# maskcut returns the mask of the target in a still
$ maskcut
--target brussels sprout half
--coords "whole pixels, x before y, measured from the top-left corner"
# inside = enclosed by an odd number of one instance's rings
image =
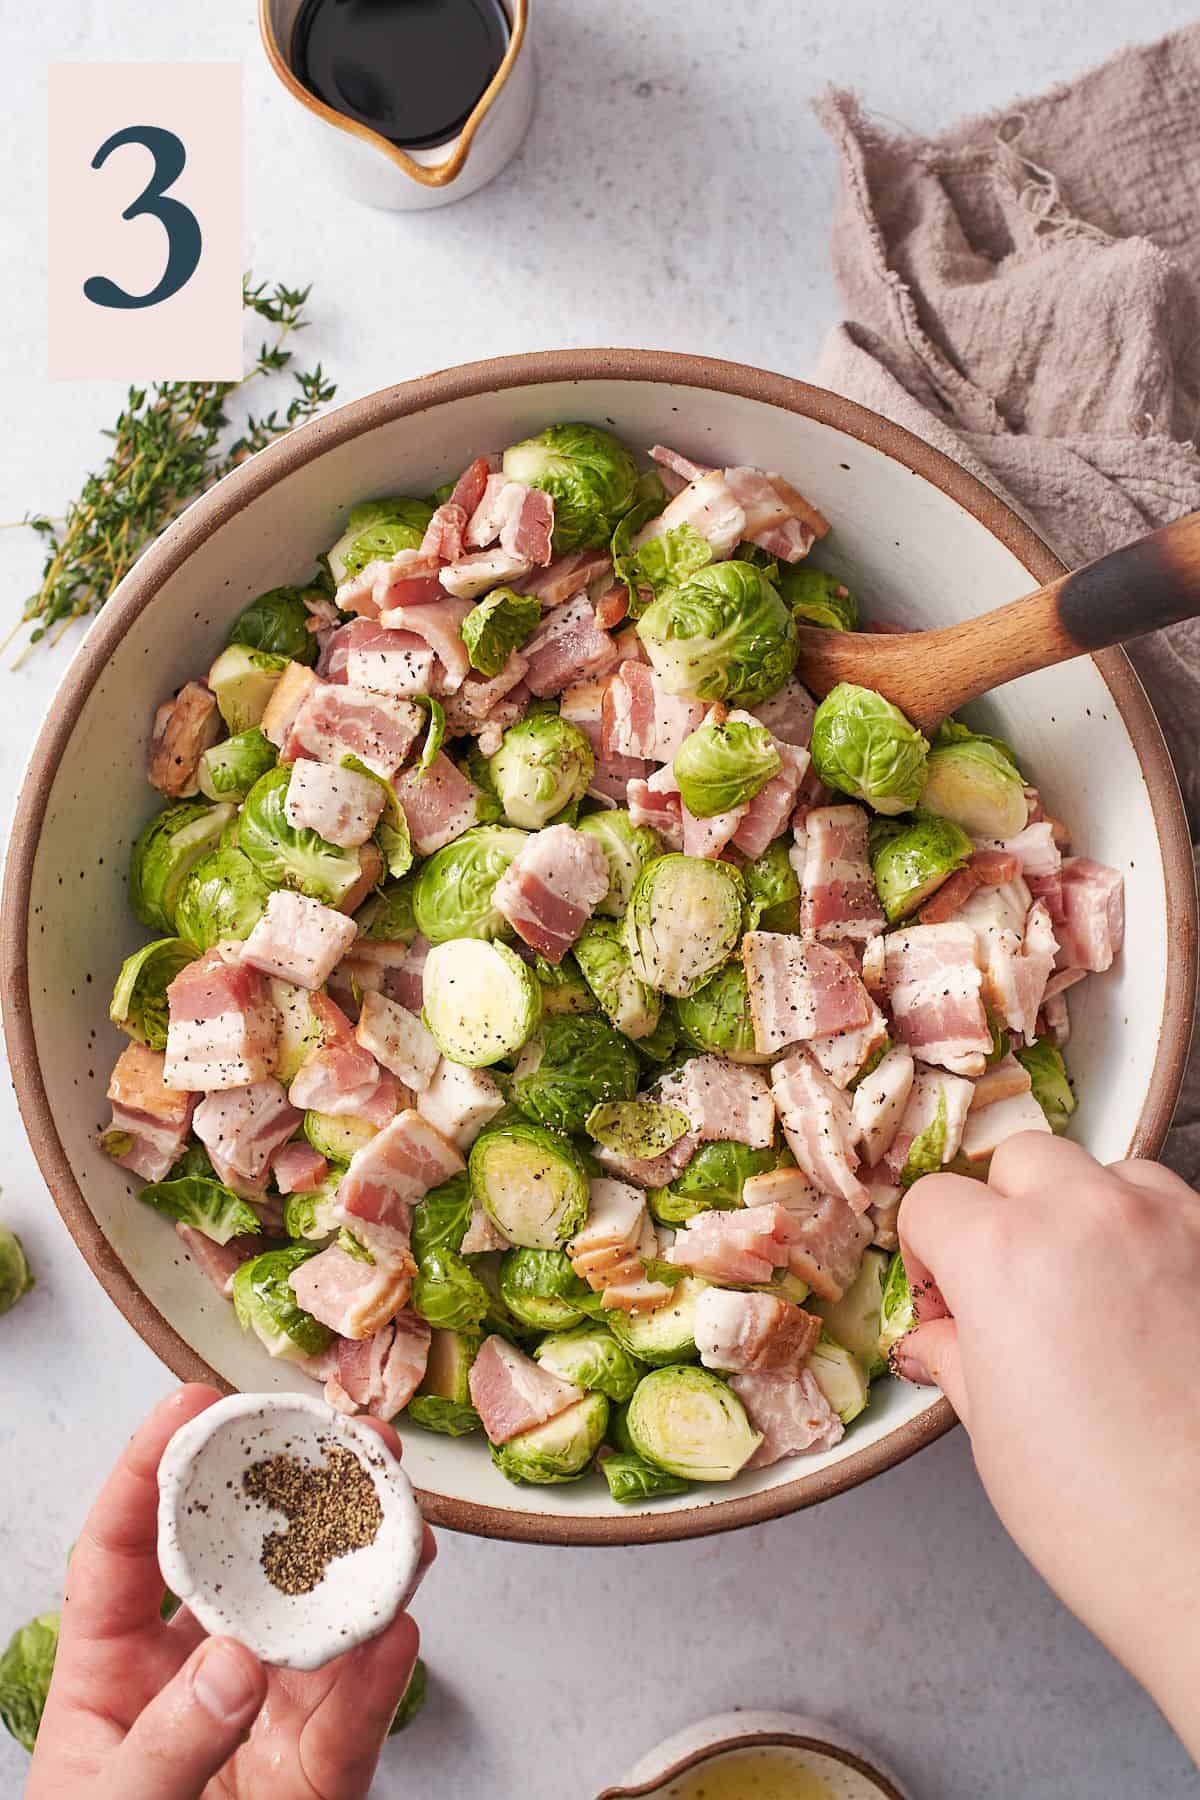
[[[1032,1091],[1055,1134],[1064,1134],[1077,1104],[1062,1055],[1051,1038],[1040,1038],[1033,1045],[1017,1049],[1015,1055],[1031,1078]]]
[[[881,1302],[880,1319],[879,1353],[886,1360],[894,1347],[916,1324],[912,1292],[902,1254],[897,1251],[891,1258],[884,1283]]]
[[[512,1101],[533,1121],[567,1134],[583,1132],[590,1111],[604,1100],[631,1100],[636,1092],[641,1068],[632,1046],[603,1019],[592,1016],[559,1015],[544,1019],[537,1035],[526,1044],[517,1063],[511,1086]]]
[[[362,865],[359,851],[332,845],[311,828],[295,828],[287,821],[285,805],[292,772],[289,765],[280,765],[261,777],[245,799],[239,821],[238,848],[253,864],[260,878],[270,887],[287,886],[336,909],[361,880]]]
[[[464,937],[491,939],[509,934],[508,922],[491,906],[494,886],[528,838],[528,833],[511,827],[481,826],[470,829],[430,857],[417,875],[411,898],[417,930],[433,945]]]
[[[218,848],[202,859],[189,873],[179,892],[176,914],[178,933],[199,953],[226,939],[246,940],[267,908],[271,889],[250,859],[237,848]]]
[[[585,1225],[589,1202],[588,1175],[582,1156],[569,1140],[537,1125],[521,1122],[487,1130],[478,1138],[469,1155],[471,1191],[512,1244],[531,1249],[559,1249]]]
[[[500,1293],[510,1311],[520,1323],[533,1330],[557,1332],[579,1324],[596,1302],[591,1289],[577,1274],[564,1251],[557,1249],[516,1248],[503,1255],[499,1270]]]
[[[170,805],[150,820],[136,840],[131,856],[129,876],[129,901],[134,914],[150,929],[172,935],[176,932],[175,905],[183,881],[193,866],[215,846],[229,824],[236,819],[236,808],[227,802],[209,806],[205,801],[189,800]]]
[[[675,1229],[705,1210],[729,1210],[743,1205],[743,1190],[746,1179],[781,1166],[785,1153],[772,1148],[756,1149],[729,1140],[703,1144],[678,1177],[666,1188],[650,1190],[647,1198],[651,1213],[658,1223]]]
[[[827,1331],[823,1331],[810,1356],[808,1367],[827,1402],[843,1424],[849,1424],[865,1410],[869,1400],[869,1380],[859,1359]]]
[[[748,563],[728,560],[701,569],[683,584],[666,590],[645,612],[636,628],[650,661],[668,692],[752,708],[779,690],[793,670],[797,652],[796,628],[790,613],[764,573]]]
[[[334,584],[338,586],[358,573],[372,560],[389,560],[400,550],[418,549],[432,515],[433,508],[425,501],[403,497],[392,497],[365,502],[351,509],[345,530],[325,558]]]
[[[684,805],[697,819],[728,812],[750,801],[781,770],[781,758],[770,732],[763,726],[739,718],[706,724],[689,734],[674,758],[673,771]]]
[[[196,956],[195,948],[180,937],[157,939],[125,959],[115,984],[109,1010],[110,1020],[132,1038],[153,1050],[164,1050],[166,1045],[168,1018],[167,987]]]
[[[240,644],[231,644],[220,655],[209,671],[206,681],[216,700],[220,715],[231,733],[240,734],[259,726],[272,694],[288,664],[288,658]]]
[[[730,1060],[749,1065],[761,1065],[772,1061],[771,1055],[756,1051],[745,970],[741,962],[731,960],[713,977],[690,995],[676,1001],[675,1008],[680,1028],[686,1040],[698,1049],[725,1056]]]
[[[314,1245],[296,1244],[265,1252],[241,1264],[233,1276],[233,1304],[242,1331],[252,1330],[271,1356],[292,1360],[321,1353],[334,1334],[299,1305],[288,1279],[291,1273],[318,1252]]]
[[[953,821],[974,837],[1001,840],[1016,836],[1027,824],[1028,808],[1023,778],[1007,751],[986,738],[971,736],[935,746],[929,754],[921,804],[924,811]]]
[[[753,1428],[739,1399],[725,1382],[705,1369],[685,1365],[652,1370],[640,1383],[629,1403],[626,1424],[634,1449],[644,1460],[684,1480],[729,1481],[737,1475],[762,1441],[762,1434]]]
[[[53,1673],[59,1637],[60,1613],[52,1612],[35,1618],[15,1632],[0,1658],[0,1718],[11,1736],[28,1752],[33,1752]]]
[[[310,614],[305,604],[305,590],[295,586],[280,586],[257,596],[236,618],[227,636],[227,644],[238,644],[309,666],[317,662],[318,644],[315,632],[309,630]]]
[[[349,1163],[355,1153],[366,1145],[378,1133],[379,1127],[367,1120],[350,1116],[326,1114],[310,1110],[305,1113],[304,1134],[310,1145],[331,1162]]]
[[[346,1164],[332,1164],[324,1180],[315,1189],[287,1194],[284,1204],[284,1229],[289,1239],[302,1240],[323,1246],[336,1236],[340,1228],[340,1220],[336,1211],[337,1189],[346,1171]]]
[[[0,1315],[9,1311],[35,1284],[20,1238],[9,1228],[0,1226]]]
[[[513,1482],[540,1485],[556,1484],[578,1479],[586,1473],[603,1441],[608,1420],[609,1403],[602,1393],[592,1392],[554,1418],[491,1449],[492,1460],[505,1476]]]
[[[581,800],[591,782],[595,760],[589,740],[578,727],[553,712],[526,718],[506,730],[499,748],[487,761],[491,782],[511,825],[534,831],[542,828]]]
[[[886,835],[873,855],[872,867],[876,888],[888,921],[894,924],[913,914],[955,871],[963,867],[974,852],[975,845],[961,828],[950,820],[922,813],[910,825]]]
[[[582,1323],[573,1330],[557,1331],[543,1339],[533,1353],[542,1366],[562,1379],[586,1390],[601,1392],[614,1402],[628,1401],[645,1371],[645,1367],[622,1346],[603,1323]]]
[[[198,765],[197,779],[200,792],[212,801],[242,801],[258,779],[277,763],[277,751],[258,726],[254,726],[204,750]]]
[[[777,585],[781,596],[792,612],[798,623],[842,631],[852,631],[858,629],[858,607],[854,596],[836,576],[807,563],[785,564],[778,566]]]
[[[630,1100],[623,1102],[609,1102],[594,1106],[587,1116],[586,1129],[595,1142],[619,1154],[651,1160],[671,1149],[692,1128],[689,1116],[678,1108],[648,1100]]]
[[[921,800],[929,743],[893,704],[875,691],[849,683],[840,683],[820,703],[814,716],[811,752],[816,773],[829,786],[862,801],[881,813],[892,815],[911,810]]]
[[[541,1011],[541,989],[531,969],[507,945],[465,937],[433,946],[424,965],[424,1021],[445,1057],[471,1067],[489,1067],[518,1052],[536,1029]]]
[[[698,1278],[688,1276],[676,1285],[669,1301],[650,1311],[626,1313],[613,1311],[606,1322],[620,1343],[631,1355],[654,1368],[693,1361],[699,1356],[695,1340],[695,1309],[699,1295],[707,1284]]]
[[[592,919],[574,946],[573,955],[585,981],[601,1009],[619,1031],[636,1043],[643,1042],[659,1027],[662,1003],[658,994],[634,974],[624,940],[624,927],[616,921]]]
[[[633,974],[649,986],[677,998],[685,998],[711,978],[736,949],[742,930],[745,889],[740,873],[727,863],[671,853],[649,864],[636,881],[624,925],[624,940]]]
[[[590,814],[579,820],[577,829],[600,844],[609,866],[610,882],[608,892],[596,907],[597,913],[615,918],[624,917],[636,879],[649,862],[662,854],[663,846],[657,833],[650,827],[635,824],[626,809],[612,808]]]
[[[503,455],[503,471],[510,479],[548,492],[554,501],[553,553],[557,557],[578,549],[597,548],[608,543],[619,520],[633,506],[638,494],[638,471],[632,454],[613,434],[583,421],[554,424],[535,436],[508,448]]]
[[[870,1380],[886,1372],[886,1357],[880,1348],[884,1292],[891,1260],[885,1251],[868,1247],[856,1278],[838,1302],[816,1299],[809,1302],[809,1309],[821,1317],[830,1336],[855,1356]]]

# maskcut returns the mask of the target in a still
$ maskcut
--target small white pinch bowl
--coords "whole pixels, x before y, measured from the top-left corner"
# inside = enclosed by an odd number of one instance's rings
[[[598,1800],[664,1800],[670,1788],[684,1776],[702,1773],[735,1753],[767,1749],[781,1753],[797,1773],[821,1778],[832,1800],[910,1800],[909,1794],[871,1752],[829,1724],[791,1713],[748,1710],[716,1715],[688,1726],[650,1751],[626,1774],[623,1785],[605,1790]]]
[[[163,1579],[209,1634],[235,1637],[267,1664],[311,1671],[381,1632],[406,1605],[416,1581],[424,1527],[410,1481],[379,1434],[358,1420],[337,1413],[316,1397],[287,1394],[250,1394],[231,1396],[213,1405],[177,1431],[164,1452],[159,1469],[158,1554]],[[286,1595],[269,1580],[260,1561],[265,1536],[287,1525],[283,1515],[246,1495],[241,1476],[253,1465],[282,1453],[319,1468],[326,1447],[343,1447],[356,1456],[372,1480],[383,1514],[378,1534],[371,1544],[331,1560],[317,1585],[306,1594]]]

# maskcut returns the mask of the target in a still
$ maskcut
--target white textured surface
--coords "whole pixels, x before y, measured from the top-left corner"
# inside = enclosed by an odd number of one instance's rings
[[[249,0],[150,9],[140,0],[53,0],[19,9],[2,9],[6,56],[0,278],[5,296],[5,430],[0,450],[0,519],[59,504],[89,465],[118,398],[113,388],[45,382],[43,143],[47,59],[244,58],[247,65],[248,262],[261,274],[318,284],[306,349],[338,374],[342,397],[468,357],[568,343],[629,343],[698,350],[805,374],[836,309],[826,250],[834,163],[807,103],[825,80],[853,83],[880,112],[928,130],[1066,77],[1118,47],[1132,27],[1150,37],[1190,17],[1183,0],[1144,0],[1135,17],[1117,0],[981,9],[938,0],[918,11],[875,0],[799,10],[790,0],[608,0],[536,0],[542,95],[527,146],[499,182],[459,208],[398,220],[342,204],[307,161],[286,102],[259,64]],[[1007,1542],[978,1491],[965,1438],[957,1433],[892,1475],[819,1511],[713,1542],[620,1552],[535,1550],[448,1538],[417,1605],[435,1685],[422,1721],[389,1748],[374,1792],[398,1800],[550,1800],[592,1795],[655,1740],[695,1717],[739,1703],[823,1713],[876,1743],[923,1800],[1171,1800],[1195,1790],[1187,1760],[1148,1702],[1051,1597]],[[0,1632],[55,1601],[65,1552],[119,1443],[170,1381],[103,1296],[57,1221],[8,1098],[3,1101],[3,1216],[23,1231],[40,1286],[0,1327]],[[0,674],[0,779],[9,797],[61,663],[35,657],[20,675]],[[0,562],[10,613],[34,580],[36,554],[18,534],[4,534]],[[6,1738],[0,1746],[0,1794],[17,1794],[25,1758]]]

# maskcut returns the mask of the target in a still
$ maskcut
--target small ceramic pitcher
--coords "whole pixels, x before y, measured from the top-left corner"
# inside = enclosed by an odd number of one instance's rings
[[[768,1748],[782,1753],[796,1768],[798,1785],[802,1774],[821,1778],[833,1800],[911,1800],[895,1779],[866,1751],[830,1726],[795,1714],[745,1711],[714,1716],[686,1728],[651,1751],[626,1775],[624,1785],[605,1790],[598,1800],[661,1800],[673,1782],[704,1769],[733,1752]]]
[[[511,26],[504,60],[455,139],[431,149],[404,149],[361,123],[327,106],[299,81],[291,61],[292,35],[303,0],[259,0],[259,30],[271,68],[298,105],[335,179],[344,190],[370,206],[399,212],[440,207],[478,191],[505,167],[521,144],[531,118],[535,89],[533,54],[528,31],[530,0],[503,0]]]

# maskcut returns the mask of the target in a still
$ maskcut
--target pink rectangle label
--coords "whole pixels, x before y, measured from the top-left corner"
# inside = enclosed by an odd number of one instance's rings
[[[49,73],[49,374],[53,379],[236,380],[242,375],[242,72],[239,64],[53,64]]]

